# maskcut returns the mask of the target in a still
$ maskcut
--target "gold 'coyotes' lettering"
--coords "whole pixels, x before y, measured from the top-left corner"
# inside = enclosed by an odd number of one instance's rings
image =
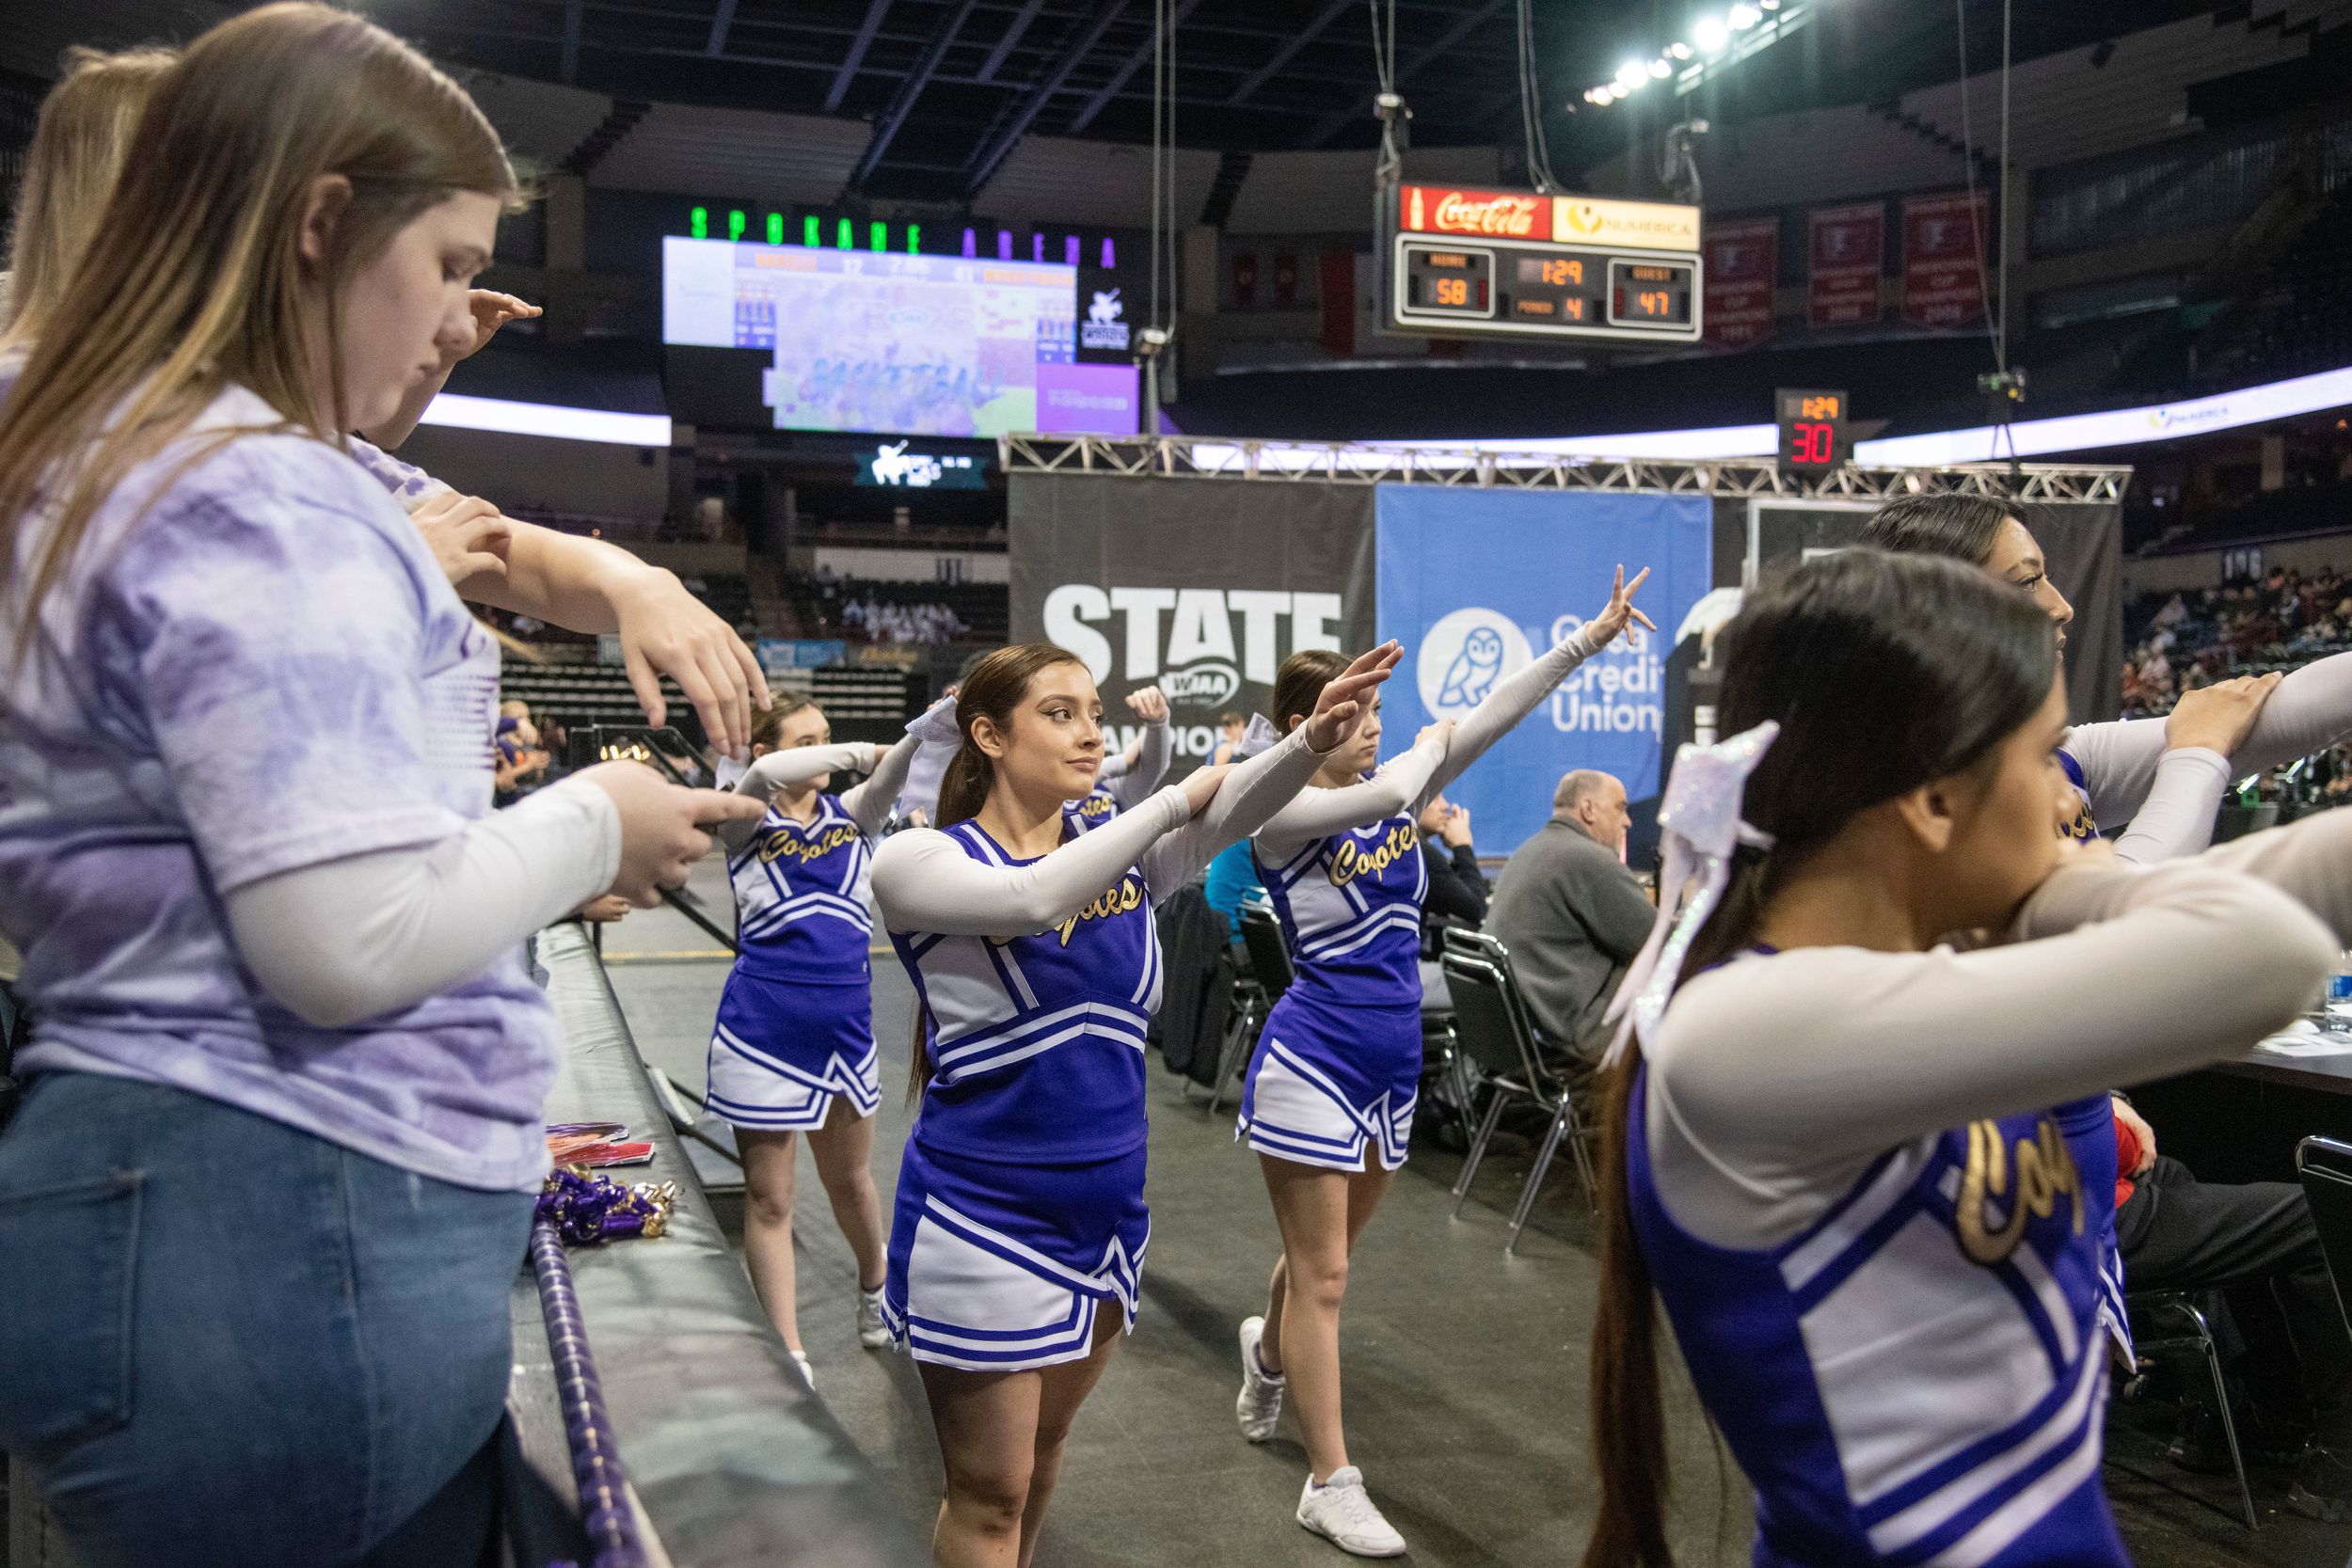
[[[851,824],[838,824],[815,837],[804,840],[787,831],[779,831],[770,834],[762,844],[758,853],[763,864],[781,859],[794,860],[804,863],[818,859],[860,836],[858,829]]]
[[[1055,928],[1059,932],[1060,945],[1067,946],[1076,926],[1081,922],[1130,912],[1143,906],[1144,896],[1141,885],[1132,877],[1128,877]]]
[[[1406,823],[1392,828],[1375,848],[1365,850],[1351,837],[1343,842],[1333,859],[1329,880],[1334,886],[1341,886],[1360,877],[1376,877],[1406,855],[1416,850],[1418,840],[1417,829],[1413,824]]]
[[[1996,1228],[1988,1227],[1987,1202],[2010,1195],[2008,1152],[1999,1124],[1987,1119],[1968,1124],[1968,1156],[1957,1205],[1957,1227],[1964,1253],[1978,1263],[1990,1264],[2005,1260],[2017,1247],[2028,1218],[2051,1215],[2060,1195],[2072,1196],[2074,1230],[2080,1235],[2084,1226],[2084,1200],[2079,1174],[2064,1139],[2050,1118],[2040,1119],[2033,1138],[2018,1138],[2015,1148],[2015,1192],[2005,1222]]]

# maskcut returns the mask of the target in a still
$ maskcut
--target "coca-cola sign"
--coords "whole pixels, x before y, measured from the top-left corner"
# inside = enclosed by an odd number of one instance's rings
[[[1526,238],[1549,238],[1549,233],[1538,234],[1538,221],[1543,215],[1543,198],[1532,193],[1513,193],[1406,184],[1401,191],[1401,227],[1409,231],[1464,233]]]

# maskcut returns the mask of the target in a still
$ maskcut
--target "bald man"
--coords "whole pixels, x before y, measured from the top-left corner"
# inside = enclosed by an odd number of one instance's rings
[[[1629,817],[1623,783],[1607,773],[1581,769],[1568,773],[1556,788],[1551,819],[1512,855],[1500,875],[1485,927],[1510,949],[1513,971],[1548,1045],[1589,1063],[1601,1044],[1600,1017],[1625,968],[1648,936],[1656,911],[1620,858]]]

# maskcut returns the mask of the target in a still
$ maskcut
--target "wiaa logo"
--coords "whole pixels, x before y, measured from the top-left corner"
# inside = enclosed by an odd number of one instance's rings
[[[1219,661],[1205,661],[1165,673],[1156,680],[1170,703],[1215,706],[1228,702],[1239,691],[1241,681],[1239,673],[1232,664]]]
[[[1080,328],[1081,346],[1089,350],[1125,351],[1130,345],[1130,327],[1123,318],[1123,304],[1119,287],[1106,291],[1094,291],[1087,317]]]

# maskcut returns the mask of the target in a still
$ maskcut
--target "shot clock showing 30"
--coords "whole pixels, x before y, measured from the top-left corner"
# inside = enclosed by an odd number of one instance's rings
[[[1851,446],[1847,429],[1850,412],[1848,396],[1841,390],[1780,389],[1775,397],[1779,438],[1778,464],[1783,472],[1799,475],[1826,473],[1851,459]]]
[[[1506,191],[1404,184],[1383,208],[1391,277],[1387,328],[1446,335],[1473,332],[1538,337],[1689,341],[1699,338],[1702,286],[1698,208]]]

